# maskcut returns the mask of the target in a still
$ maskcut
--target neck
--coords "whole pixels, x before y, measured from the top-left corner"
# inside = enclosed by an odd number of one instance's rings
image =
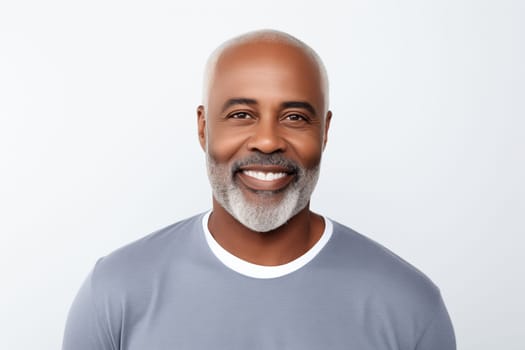
[[[256,232],[243,225],[232,216],[214,199],[213,204],[213,210],[208,222],[208,229],[219,245],[232,254],[244,260],[258,265],[273,266],[285,264],[299,257],[308,251],[320,238],[324,229],[324,221],[320,216],[310,211],[309,204],[285,224],[270,232]]]

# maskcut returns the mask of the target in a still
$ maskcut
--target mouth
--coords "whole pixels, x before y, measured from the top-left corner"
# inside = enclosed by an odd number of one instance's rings
[[[245,187],[254,192],[261,191],[265,191],[278,192],[284,190],[292,181],[295,177],[296,173],[290,169],[278,166],[253,165],[251,166],[241,167],[236,173],[236,175],[240,181]]]

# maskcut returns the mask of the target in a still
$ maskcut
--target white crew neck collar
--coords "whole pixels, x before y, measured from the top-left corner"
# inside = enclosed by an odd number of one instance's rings
[[[219,245],[212,235],[208,228],[208,220],[212,211],[210,210],[202,216],[202,225],[205,237],[209,247],[215,256],[225,265],[229,268],[243,275],[254,278],[263,279],[267,279],[281,277],[291,273],[299,269],[315,258],[329,240],[332,235],[333,229],[333,224],[327,217],[323,216],[325,227],[320,239],[316,242],[314,246],[301,256],[292,261],[282,265],[272,266],[264,266],[251,263],[237,257]]]

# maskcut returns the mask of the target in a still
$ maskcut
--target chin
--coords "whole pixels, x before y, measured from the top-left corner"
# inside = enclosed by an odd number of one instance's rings
[[[244,226],[255,232],[269,232],[282,226],[307,206],[319,176],[319,166],[309,169],[299,168],[296,181],[291,182],[286,188],[278,191],[255,191],[249,190],[233,179],[230,167],[218,164],[208,157],[207,165],[209,178],[215,200],[232,216]]]

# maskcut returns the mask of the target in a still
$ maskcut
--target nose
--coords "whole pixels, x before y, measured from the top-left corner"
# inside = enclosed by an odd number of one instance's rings
[[[254,126],[253,133],[248,141],[247,146],[250,151],[258,151],[269,154],[276,152],[284,152],[286,148],[286,143],[279,133],[278,121],[274,121],[269,118],[265,120],[261,118]]]

